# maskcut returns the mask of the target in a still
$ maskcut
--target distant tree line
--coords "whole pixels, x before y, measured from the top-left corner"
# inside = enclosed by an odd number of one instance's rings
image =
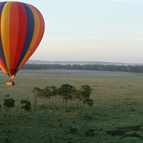
[[[75,65],[66,64],[68,65],[54,64],[25,64],[22,68],[22,69],[31,70],[39,70],[54,69],[59,69],[74,70],[92,70],[107,71],[117,71],[132,72],[138,72],[143,73],[143,66],[135,66],[127,65],[129,66],[119,65],[121,66],[113,65],[95,65],[97,64],[91,65],[81,65],[73,64]]]

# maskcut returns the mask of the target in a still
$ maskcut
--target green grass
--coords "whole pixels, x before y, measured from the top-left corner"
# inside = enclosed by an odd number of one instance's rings
[[[4,118],[5,110],[3,106],[0,112],[0,143],[7,143],[5,142],[14,143],[64,143],[107,143],[143,143],[143,133],[142,129],[143,123],[142,116],[143,118],[143,74],[139,73],[115,72],[87,71],[75,71],[59,70],[27,71],[21,70],[17,75],[14,80],[16,84],[15,86],[6,86],[5,83],[9,78],[0,71],[0,103],[3,104],[3,100],[6,94],[9,94],[11,98],[14,98],[16,102],[16,106],[10,110],[7,118]],[[43,102],[43,99],[38,99],[37,114],[34,114],[33,108],[29,119],[27,119],[26,113],[21,109],[20,100],[29,98],[29,101],[31,101],[33,107],[33,95],[32,91],[34,87],[44,88],[48,86],[54,85],[58,87],[66,83],[70,84],[78,88],[84,84],[90,85],[93,90],[91,97],[94,101],[94,107],[85,107],[82,117],[78,117],[78,111],[76,107],[76,102],[72,102],[72,108],[67,112],[64,110],[60,110],[62,102],[59,98],[57,100],[58,104],[52,109],[48,105],[48,109],[41,109],[40,106]],[[89,132],[93,130],[93,134]]]

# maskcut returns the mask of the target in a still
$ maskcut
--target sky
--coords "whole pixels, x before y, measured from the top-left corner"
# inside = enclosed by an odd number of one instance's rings
[[[45,22],[45,32],[42,40],[35,53],[31,56],[30,60],[58,61],[94,61],[111,62],[134,63],[143,63],[143,0],[22,0],[24,1],[18,0],[22,2],[28,3],[36,7],[42,14],[44,18]]]

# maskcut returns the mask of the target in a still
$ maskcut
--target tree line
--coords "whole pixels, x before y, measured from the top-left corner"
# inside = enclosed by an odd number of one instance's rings
[[[106,71],[117,71],[132,72],[136,72],[143,73],[143,66],[135,66],[127,65],[129,66],[121,65],[101,65],[97,64],[91,65],[82,65],[76,64],[72,65],[68,64],[67,65],[55,64],[25,64],[22,68],[22,69],[31,70],[39,70],[54,69],[59,69],[74,70],[91,70]]]

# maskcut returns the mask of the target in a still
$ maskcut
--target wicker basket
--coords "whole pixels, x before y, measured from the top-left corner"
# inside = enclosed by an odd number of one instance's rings
[[[7,80],[6,85],[15,85],[15,82],[13,81],[8,81]]]

